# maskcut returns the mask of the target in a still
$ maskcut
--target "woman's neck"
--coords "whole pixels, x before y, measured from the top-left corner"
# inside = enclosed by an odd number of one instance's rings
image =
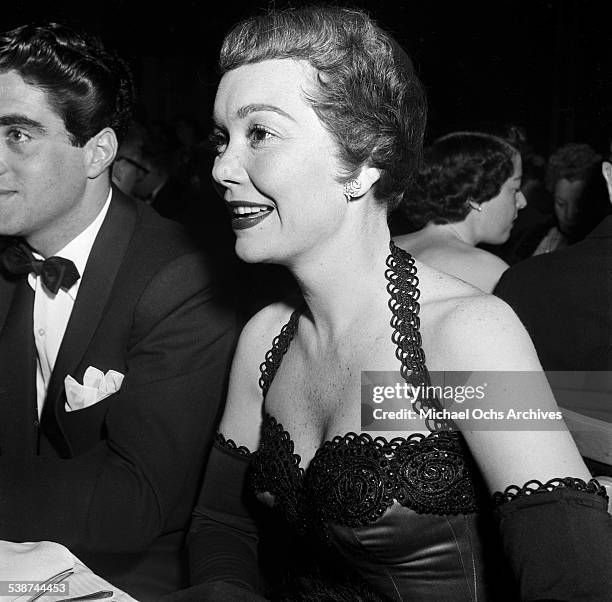
[[[290,268],[299,285],[312,317],[317,335],[326,340],[339,338],[358,321],[363,319],[369,307],[377,304],[376,298],[386,297],[386,260],[389,254],[390,233],[385,219],[367,223],[365,231],[354,231],[348,236],[335,238],[312,250],[307,257],[301,257]]]
[[[470,246],[475,246],[480,242],[469,222],[465,220],[461,222],[446,224],[436,224],[430,223],[421,231],[426,235],[428,235],[437,240],[454,241]]]

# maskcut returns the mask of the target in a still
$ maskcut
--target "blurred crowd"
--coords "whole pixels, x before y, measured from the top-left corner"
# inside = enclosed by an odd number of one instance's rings
[[[505,140],[519,152],[522,160],[522,174],[521,189],[526,201],[513,223],[509,238],[501,244],[479,243],[479,247],[494,254],[510,265],[532,256],[559,250],[584,239],[612,210],[604,181],[601,177],[601,165],[612,153],[612,148],[596,150],[587,142],[569,142],[557,147],[548,155],[535,151],[524,128],[516,125],[497,125],[485,124],[473,129],[490,133]],[[395,235],[418,230],[405,207],[391,216],[391,228]]]

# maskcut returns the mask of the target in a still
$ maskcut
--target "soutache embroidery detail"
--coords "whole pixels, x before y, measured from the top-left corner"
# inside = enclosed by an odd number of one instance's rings
[[[413,256],[398,247],[391,240],[390,247],[391,253],[387,259],[387,268],[385,275],[388,281],[387,290],[390,296],[389,307],[392,313],[391,324],[393,331],[392,339],[396,346],[396,355],[401,365],[400,372],[406,382],[415,386],[424,385],[422,391],[431,384],[429,374],[426,367],[420,332],[419,305],[418,301],[420,294],[418,287],[419,282]],[[437,401],[421,393],[412,403],[415,410],[432,409],[438,411],[442,409]],[[427,417],[425,421],[428,429],[433,432],[453,429],[451,422]]]
[[[301,311],[299,309],[293,311],[288,322],[282,328],[280,333],[273,340],[270,350],[266,353],[265,360],[260,366],[261,376],[259,380],[259,384],[262,390],[264,398],[279,367],[283,357],[287,351],[291,342],[295,335]]]
[[[569,477],[563,478],[555,478],[543,483],[538,480],[530,480],[521,487],[514,485],[510,485],[502,492],[496,492],[493,496],[493,501],[495,505],[500,505],[518,498],[543,492],[550,492],[562,488],[568,488],[583,492],[592,494],[606,498],[608,498],[606,490],[596,479],[591,479],[587,482],[579,478]]]
[[[432,514],[454,514],[476,512],[475,495],[470,473],[465,460],[466,453],[458,433],[441,432],[428,435],[412,434],[406,439],[399,438],[388,442],[382,437],[374,439],[367,434],[350,433],[327,442],[318,450],[305,476],[305,491],[320,519],[354,527],[366,525],[379,518],[395,501],[418,512]]]
[[[218,432],[215,437],[215,443],[219,446],[245,456],[251,456],[252,452],[248,448],[244,446],[239,446],[231,439],[226,439],[223,434]]]
[[[294,453],[294,445],[289,434],[275,418],[266,413],[263,418],[261,438],[260,445],[251,462],[250,483],[253,490],[258,493],[267,492],[274,496],[274,504],[282,513],[288,522],[294,525],[298,531],[304,530],[307,513],[303,505],[303,471],[300,467],[301,457]]]

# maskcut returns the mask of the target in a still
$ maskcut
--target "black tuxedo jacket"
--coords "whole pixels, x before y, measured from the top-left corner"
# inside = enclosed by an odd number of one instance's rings
[[[93,246],[52,375],[39,425],[36,412],[35,349],[32,332],[31,288],[28,296],[27,279],[12,281],[0,275],[0,539],[16,541],[51,540],[65,544],[93,570],[141,600],[156,599],[159,594],[184,586],[184,568],[181,562],[182,544],[200,482],[201,473],[220,410],[236,331],[233,313],[221,307],[204,258],[187,244],[178,226],[114,190],[110,208]],[[80,384],[89,365],[105,372],[112,369],[125,375],[120,391],[87,408],[67,413],[64,378],[71,374]]]
[[[560,251],[536,256],[519,263],[507,270],[502,276],[494,292],[514,309],[530,334],[544,370],[612,370],[612,216],[606,218],[582,241]]]

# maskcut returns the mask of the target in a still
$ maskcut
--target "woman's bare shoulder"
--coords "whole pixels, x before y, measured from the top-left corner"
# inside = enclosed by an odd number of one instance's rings
[[[484,295],[483,291],[469,282],[442,270],[435,266],[427,264],[419,260],[415,262],[417,269],[417,273],[421,297],[421,304],[432,303],[451,306],[464,299],[468,299]]]
[[[257,348],[263,347],[270,348],[273,340],[280,332],[282,328],[289,320],[293,312],[301,306],[300,300],[296,298],[292,298],[276,302],[266,306],[253,315],[245,325],[241,333],[239,346],[248,346],[249,350],[253,351]]]
[[[249,449],[256,449],[259,443],[260,427],[262,415],[263,392],[260,385],[261,372],[260,367],[265,360],[267,352],[272,348],[274,339],[281,331],[283,326],[288,322],[292,313],[299,305],[292,301],[281,301],[264,307],[249,320],[242,330],[232,365],[226,407],[220,426],[221,433]]]
[[[475,294],[452,298],[440,303],[435,326],[432,330],[439,356],[451,370],[490,370],[520,371],[542,370],[532,342],[522,323],[511,308],[502,300],[492,295],[478,292]]]
[[[502,271],[509,267],[505,261],[493,253],[479,247],[472,246],[464,248],[465,257],[475,262],[484,269]]]
[[[440,250],[436,256],[430,259],[432,264],[454,276],[471,284],[486,292],[491,292],[504,271],[508,268],[508,264],[492,253],[476,247],[463,246],[456,249],[448,249]],[[424,256],[423,261],[427,262],[428,258]]]

